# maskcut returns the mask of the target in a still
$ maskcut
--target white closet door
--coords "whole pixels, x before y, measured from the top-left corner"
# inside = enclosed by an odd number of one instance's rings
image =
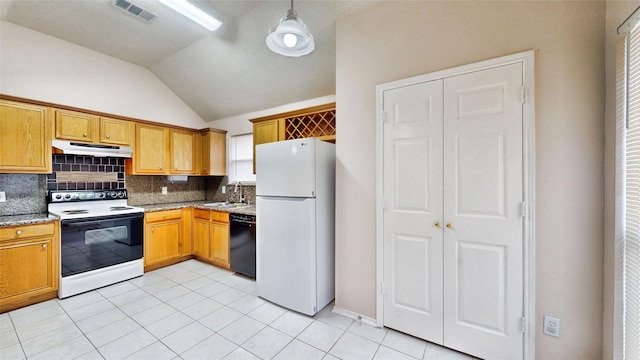
[[[523,219],[520,207],[523,200],[522,104],[520,97],[523,80],[522,64],[513,64],[448,78],[444,82],[444,216],[445,221],[444,238],[444,345],[486,359],[520,359],[523,353],[523,335],[521,329],[521,319],[523,311]]]
[[[435,223],[442,223],[442,157],[442,81],[438,80],[385,91],[383,107],[387,117],[384,126],[384,190],[385,207],[384,222],[384,325],[439,344],[443,343],[443,249],[442,226]]]

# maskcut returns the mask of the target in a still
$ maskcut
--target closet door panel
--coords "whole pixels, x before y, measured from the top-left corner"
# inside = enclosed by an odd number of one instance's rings
[[[522,104],[520,97],[523,76],[521,64],[513,64],[448,78],[444,82],[444,229],[444,345],[483,358],[521,358],[523,346],[521,327],[523,297],[523,220],[520,207],[523,200],[522,125]]]
[[[386,115],[383,132],[384,140],[384,196],[385,202],[384,227],[384,280],[385,284],[384,313],[384,325],[437,343],[442,344],[443,324],[442,291],[443,287],[442,238],[442,118],[442,81],[438,80],[385,91],[383,104]]]

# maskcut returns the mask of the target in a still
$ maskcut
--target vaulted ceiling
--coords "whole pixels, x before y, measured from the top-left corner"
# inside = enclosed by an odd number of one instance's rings
[[[146,22],[112,5],[113,0],[0,0],[0,19],[14,23],[147,68],[151,71],[206,121],[211,121],[318,97],[335,94],[335,20],[369,5],[371,1],[296,0],[293,6],[315,38],[316,48],[312,54],[298,58],[284,57],[271,52],[264,43],[267,33],[276,27],[291,5],[290,1],[264,0],[260,1],[228,0],[224,1],[206,0],[190,0],[202,9],[223,19],[223,26],[215,32],[210,32],[154,0],[131,0],[137,5],[157,15],[153,21]]]

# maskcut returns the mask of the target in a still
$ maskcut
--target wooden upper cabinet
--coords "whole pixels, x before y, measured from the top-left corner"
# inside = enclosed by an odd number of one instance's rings
[[[99,140],[101,143],[118,145],[130,146],[132,145],[132,141],[134,129],[134,123],[130,122],[131,121],[120,120],[104,117],[100,117],[99,136]]]
[[[135,174],[168,174],[168,157],[167,150],[169,145],[168,142],[169,133],[168,129],[158,126],[143,124],[136,124],[135,129],[135,142],[132,163],[132,167],[127,160],[127,172]]]
[[[335,102],[330,104],[321,105],[289,112],[267,116],[250,120],[253,124],[253,139],[254,143],[253,160],[253,170],[255,174],[255,148],[257,145],[276,141],[280,141],[303,138],[318,138],[324,141],[335,142],[336,136]]]
[[[170,170],[171,174],[196,174],[196,139],[197,133],[191,131],[170,129],[170,159],[171,165]]]
[[[45,107],[4,100],[0,100],[0,172],[7,173],[52,173],[52,150],[51,146],[53,121],[55,115],[53,109]]]
[[[205,129],[200,131],[200,150],[199,148],[200,159],[198,169],[199,175],[207,175],[226,176],[226,131],[214,129]]]
[[[96,127],[98,117],[90,114],[66,110],[57,109],[56,112],[56,129],[55,133],[57,139],[62,139],[86,142],[92,142],[96,141]]]
[[[256,153],[255,149],[257,145],[266,143],[279,141],[284,140],[284,126],[282,126],[283,120],[281,119],[272,119],[258,122],[254,122],[253,129],[253,172],[256,173]]]

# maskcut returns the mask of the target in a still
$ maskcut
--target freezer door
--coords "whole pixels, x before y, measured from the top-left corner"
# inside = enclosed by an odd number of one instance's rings
[[[316,274],[315,199],[257,197],[257,228],[256,269],[257,295],[279,305],[304,314],[311,315],[316,314]]]
[[[256,146],[256,194],[266,196],[305,197],[315,197],[315,139],[296,139],[292,140],[262,144]]]

